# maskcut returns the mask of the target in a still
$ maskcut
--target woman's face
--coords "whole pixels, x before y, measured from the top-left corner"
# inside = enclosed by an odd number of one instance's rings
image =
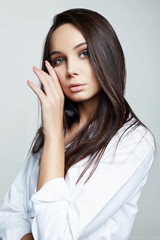
[[[87,48],[87,44],[85,39],[81,32],[73,25],[69,23],[62,25],[56,29],[53,33],[51,37],[50,44],[50,57],[51,63],[57,75],[65,95],[71,100],[76,102],[80,102],[91,99],[98,93],[101,88],[97,80],[92,67],[90,61]]]

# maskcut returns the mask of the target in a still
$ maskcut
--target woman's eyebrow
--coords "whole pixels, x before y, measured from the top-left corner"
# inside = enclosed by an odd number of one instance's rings
[[[77,49],[78,48],[83,45],[88,44],[85,42],[83,42],[79,44],[74,47],[73,50]],[[59,51],[53,51],[50,53],[50,57],[55,54],[63,54]]]

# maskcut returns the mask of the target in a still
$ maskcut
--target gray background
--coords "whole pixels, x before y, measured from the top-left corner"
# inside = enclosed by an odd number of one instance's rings
[[[126,0],[112,0],[108,1],[102,0],[94,0],[90,1],[82,0],[45,0],[26,1],[18,0],[0,0],[0,67],[1,65],[0,76],[1,87],[0,96],[0,114],[1,112],[0,135],[0,204],[1,204],[4,195],[8,189],[17,173],[21,165],[25,162],[30,145],[37,129],[40,123],[38,119],[38,99],[27,84],[27,80],[31,80],[38,85],[38,80],[32,70],[33,65],[40,67],[42,51],[45,37],[51,25],[52,19],[55,14],[70,8],[80,7],[92,9],[97,11],[106,17],[114,28],[120,40],[126,57],[127,75],[126,98],[138,116],[152,131],[157,141],[157,155],[154,163],[151,169],[147,183],[143,189],[141,197],[138,204],[139,210],[131,235],[130,240],[160,240],[160,220],[159,216],[160,212],[160,179],[158,174],[160,169],[159,156],[159,147],[160,143],[158,122],[160,124],[160,101],[159,96],[160,84],[159,85],[160,74],[160,0],[136,0],[132,1]]]

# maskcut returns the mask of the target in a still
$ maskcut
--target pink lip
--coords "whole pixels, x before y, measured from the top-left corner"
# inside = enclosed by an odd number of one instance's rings
[[[85,84],[76,83],[75,84],[71,84],[70,83],[69,88],[79,86],[83,85]]]
[[[69,89],[73,92],[75,92],[83,90],[85,86],[85,84],[81,84],[78,83],[74,84],[69,85]]]

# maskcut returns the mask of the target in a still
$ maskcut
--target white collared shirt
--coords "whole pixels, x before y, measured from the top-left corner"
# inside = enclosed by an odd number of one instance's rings
[[[131,231],[137,211],[137,204],[142,188],[146,182],[149,170],[152,164],[154,156],[154,139],[150,132],[142,126],[138,126],[135,130],[131,131],[123,136],[115,152],[116,145],[122,133],[132,122],[133,120],[124,125],[111,140],[103,155],[101,160],[96,170],[87,183],[83,185],[93,166],[89,169],[77,185],[75,183],[83,170],[89,157],[87,157],[70,168],[65,178],[57,178],[49,181],[38,191],[36,191],[39,169],[39,161],[42,151],[35,155],[30,154],[29,158],[19,172],[9,190],[5,196],[3,204],[0,210],[0,237],[4,240],[18,240],[31,231],[35,240],[127,240]]]

